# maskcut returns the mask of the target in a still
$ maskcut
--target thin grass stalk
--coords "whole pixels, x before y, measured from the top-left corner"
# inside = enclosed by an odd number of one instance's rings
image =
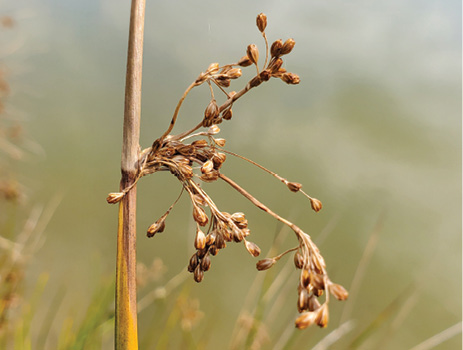
[[[131,188],[119,204],[116,274],[115,347],[118,350],[138,350],[136,287],[136,186],[130,187],[135,183],[138,171],[138,162],[140,123],[143,44],[145,0],[132,0],[130,22],[126,79],[125,102],[123,132],[123,141],[121,163],[121,189]]]

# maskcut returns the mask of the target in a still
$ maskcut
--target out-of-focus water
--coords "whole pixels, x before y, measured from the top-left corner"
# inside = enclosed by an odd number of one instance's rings
[[[247,44],[256,43],[263,52],[264,44],[255,25],[255,16],[262,11],[268,15],[268,40],[294,38],[297,46],[285,61],[285,68],[301,76],[301,85],[290,86],[275,80],[263,85],[236,103],[232,121],[220,125],[229,150],[248,156],[293,181],[302,182],[309,193],[323,201],[324,209],[315,216],[305,199],[286,192],[277,181],[239,161],[227,160],[223,170],[281,215],[289,217],[315,237],[328,223],[335,224],[321,247],[334,279],[349,287],[365,246],[379,218],[384,217],[380,238],[355,305],[357,318],[370,323],[390,302],[411,285],[418,285],[418,301],[390,344],[396,349],[409,348],[461,320],[461,3],[456,1],[324,1],[148,2],[146,18],[141,145],[146,147],[163,132],[184,89],[212,62],[232,63],[244,55]],[[106,193],[118,190],[129,1],[0,1],[0,13],[16,18],[15,28],[1,33],[1,64],[8,67],[12,93],[9,103],[11,113],[20,116],[30,138],[40,144],[44,151],[27,157],[21,165],[21,178],[33,203],[46,203],[57,196],[62,200],[46,230],[46,242],[35,257],[30,279],[45,269],[52,274],[46,295],[52,297],[54,288],[65,285],[70,289],[69,297],[85,302],[84,294],[89,293],[99,275],[110,274],[114,264],[117,208],[105,204]],[[152,241],[145,238],[144,229],[161,215],[178,195],[179,185],[164,173],[144,179],[139,187],[139,257],[148,264],[154,256],[162,257],[172,276],[187,265],[193,238],[190,210],[186,200],[175,209],[167,221],[167,231]],[[250,286],[255,260],[243,253],[242,246],[231,246],[223,256],[216,257],[203,285],[191,286],[206,311],[223,314],[225,319],[236,317],[236,311]],[[246,212],[254,238],[266,255],[277,224],[224,185],[210,186],[222,210]],[[176,131],[196,124],[208,102],[207,89],[194,91],[184,105]],[[459,336],[442,345],[441,349],[460,348]],[[244,86],[244,77],[232,85],[237,90]]]

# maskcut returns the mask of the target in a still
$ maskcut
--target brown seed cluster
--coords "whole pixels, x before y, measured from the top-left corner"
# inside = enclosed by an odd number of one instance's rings
[[[249,162],[270,174],[285,184],[291,192],[300,192],[309,199],[313,210],[318,213],[322,207],[321,202],[304,192],[300,183],[290,181],[246,158],[224,149],[227,140],[216,136],[221,131],[217,125],[233,118],[232,106],[242,96],[252,89],[273,78],[279,78],[287,84],[295,85],[300,82],[299,77],[283,68],[283,56],[291,53],[296,42],[292,39],[274,41],[269,48],[265,30],[267,26],[267,17],[261,13],[256,17],[256,24],[264,39],[266,47],[263,69],[259,69],[259,50],[255,44],[248,45],[244,56],[235,63],[221,66],[217,63],[210,64],[186,90],[178,103],[169,126],[162,136],[155,140],[152,146],[140,152],[139,163],[139,174],[134,184],[142,177],[160,171],[168,171],[174,175],[182,185],[182,191],[179,197],[161,217],[148,228],[146,236],[151,237],[164,231],[166,226],[166,218],[183,193],[187,193],[192,204],[192,215],[196,224],[194,246],[196,251],[189,260],[188,269],[196,282],[201,282],[211,266],[211,256],[215,256],[231,242],[243,243],[247,251],[255,258],[262,252],[256,244],[248,240],[250,232],[245,214],[239,212],[231,214],[220,210],[201,186],[201,182],[224,181],[259,208],[291,228],[296,235],[299,245],[275,257],[262,259],[255,265],[259,271],[270,269],[286,254],[294,251],[294,264],[301,271],[299,280],[297,309],[301,314],[296,321],[296,327],[302,329],[314,324],[325,327],[328,321],[328,306],[330,293],[340,300],[346,300],[348,293],[343,287],[330,281],[323,258],[310,236],[293,223],[275,213],[223,173],[221,169],[229,154]],[[171,134],[184,99],[192,89],[206,83],[210,91],[210,99],[198,124],[190,129],[176,135]],[[226,91],[232,81],[242,77],[242,67],[255,66],[257,74],[239,91]],[[118,203],[134,185],[119,192],[110,193],[107,199],[108,203]],[[216,90],[225,95],[225,101],[220,104],[215,94]],[[322,303],[318,300],[325,295]],[[206,131],[197,131],[205,127]]]

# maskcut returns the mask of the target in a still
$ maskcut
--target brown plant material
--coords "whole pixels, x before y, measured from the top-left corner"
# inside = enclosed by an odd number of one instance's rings
[[[284,69],[282,56],[291,53],[296,45],[293,39],[274,41],[270,49],[265,32],[268,18],[263,14],[259,14],[256,19],[256,24],[264,39],[266,48],[265,61],[260,72],[258,67],[259,51],[255,44],[247,45],[246,55],[233,64],[220,65],[214,62],[194,80],[179,100],[168,128],[151,146],[140,152],[138,163],[139,171],[136,180],[159,171],[168,171],[175,176],[189,197],[193,207],[193,217],[197,225],[194,241],[195,252],[189,260],[188,269],[197,283],[204,279],[204,275],[211,267],[211,257],[215,256],[231,242],[243,243],[246,250],[255,258],[262,253],[257,245],[249,240],[250,230],[248,221],[244,213],[238,212],[231,214],[221,210],[201,186],[201,182],[223,181],[260,209],[289,227],[296,236],[298,245],[274,257],[265,258],[257,262],[256,268],[261,271],[271,268],[285,255],[293,252],[295,266],[299,271],[297,309],[301,314],[296,321],[296,327],[302,329],[314,324],[324,327],[328,324],[328,306],[330,293],[340,300],[346,300],[348,293],[344,288],[329,279],[324,259],[309,235],[293,223],[277,214],[254,197],[242,187],[224,174],[223,170],[227,154],[237,157],[253,164],[285,184],[291,192],[301,193],[310,200],[312,209],[317,212],[322,208],[321,202],[304,192],[300,183],[289,181],[255,162],[225,149],[226,139],[215,136],[221,131],[217,125],[232,118],[232,105],[249,91],[274,78],[278,78],[291,85],[299,84],[300,80],[299,76]],[[204,85],[208,85],[211,99],[197,125],[176,135],[171,134],[178,117],[180,109],[186,97],[192,89]],[[229,85],[242,77],[241,69],[253,64],[257,67],[257,73],[238,92],[225,90]],[[175,203],[150,229],[154,232],[160,232],[165,228],[164,221]],[[224,95],[224,101],[219,103],[219,98],[214,95],[218,91]],[[126,193],[128,189],[123,189],[121,193]]]

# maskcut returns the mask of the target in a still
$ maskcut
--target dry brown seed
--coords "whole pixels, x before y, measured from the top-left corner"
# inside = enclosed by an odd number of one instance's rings
[[[302,283],[304,287],[308,287],[308,286],[310,283],[310,274],[309,270],[304,268],[301,273],[301,277]]]
[[[256,24],[260,32],[264,32],[267,25],[267,17],[265,14],[261,13],[257,16],[256,20]]]
[[[261,251],[259,247],[254,243],[246,240],[244,240],[246,249],[247,249],[250,254],[255,257],[259,256]]]
[[[217,255],[218,251],[218,249],[216,245],[211,245],[209,248],[209,253],[213,256]]]
[[[201,269],[201,265],[197,265],[197,266],[194,271],[194,280],[198,283],[199,283],[203,280],[204,274],[203,270]]]
[[[216,138],[218,139],[214,139],[214,142],[220,147],[224,147],[226,142],[226,139],[222,138]]]
[[[194,245],[197,250],[204,249],[206,245],[206,237],[204,233],[198,228],[197,229],[196,236],[195,238]]]
[[[225,161],[226,159],[226,155],[223,153],[216,153],[212,159],[212,160],[214,163],[214,165],[215,169],[219,169]]]
[[[244,237],[241,231],[237,230],[233,230],[232,235],[233,241],[237,243],[238,243],[242,241]]]
[[[317,317],[316,321],[317,325],[323,328],[327,326],[329,319],[329,312],[328,307],[326,303],[324,303],[321,308],[320,307],[317,311]]]
[[[219,107],[218,107],[215,99],[212,99],[209,104],[205,110],[204,117],[206,120],[210,120],[218,116],[219,114]]]
[[[280,55],[285,55],[290,53],[294,47],[295,45],[295,41],[291,38],[289,39],[287,39],[283,45],[280,52]]]
[[[231,219],[235,222],[243,222],[247,221],[245,217],[245,214],[241,212],[237,212],[231,215]]]
[[[201,167],[201,171],[204,175],[204,173],[209,173],[213,170],[214,166],[213,161],[211,160],[207,160]]]
[[[177,148],[177,152],[185,156],[189,156],[193,155],[196,151],[194,146],[190,145],[183,145],[178,147]],[[184,157],[183,157],[183,158],[187,159]]]
[[[322,275],[311,272],[311,274],[310,278],[312,286],[317,289],[321,290],[325,289],[325,283],[324,278]]]
[[[220,235],[217,235],[215,245],[217,248],[218,249],[222,249],[226,247],[226,243],[224,238],[222,234],[218,234]]]
[[[206,254],[206,256],[202,259],[201,264],[201,269],[205,272],[209,270],[211,265],[211,260],[208,254]]]
[[[258,261],[256,265],[256,268],[260,271],[266,270],[272,267],[277,261],[276,259],[272,258],[265,258],[265,259]]]
[[[279,39],[275,41],[271,46],[270,52],[272,57],[279,57],[281,54],[281,50],[283,46],[283,43],[281,39]]]
[[[297,251],[294,256],[294,263],[296,268],[298,269],[302,269],[304,265],[304,259],[300,252],[298,251]]]
[[[287,186],[292,192],[298,192],[302,187],[303,186],[299,183],[293,182],[289,182],[288,181]]]
[[[229,108],[224,111],[223,110],[222,117],[222,118],[226,120],[230,120],[232,117],[232,110],[233,109]]]
[[[311,205],[312,209],[316,212],[318,212],[322,209],[322,205],[321,201],[315,198],[311,198]]]
[[[304,329],[312,325],[316,322],[317,314],[316,312],[305,312],[299,316],[296,320],[295,322],[295,326],[299,329]]]
[[[238,65],[242,67],[246,67],[252,65],[252,61],[249,59],[247,55],[243,56],[238,62],[237,65]]]
[[[239,78],[242,74],[242,72],[240,68],[232,68],[234,69],[230,69],[227,73],[227,77],[231,79],[235,79]]]
[[[188,267],[188,270],[189,272],[193,272],[199,263],[199,260],[197,254],[195,253],[190,259]]]
[[[226,88],[230,87],[231,84],[231,80],[229,78],[226,78],[222,79],[219,80],[219,79],[216,80],[218,84],[219,85]]]
[[[214,244],[216,239],[216,233],[217,232],[213,231],[207,235],[206,238],[206,244],[210,246]]]
[[[299,76],[293,73],[286,73],[281,76],[281,79],[288,84],[294,85],[299,84],[300,80]]]
[[[208,146],[208,142],[205,140],[202,139],[200,140],[193,141],[191,145],[195,146],[193,147],[202,148]]]
[[[200,177],[201,180],[205,182],[212,182],[217,180],[219,175],[217,171],[215,170],[210,171],[212,172],[202,174]]]
[[[210,74],[213,74],[218,72],[219,68],[219,63],[214,63],[210,64],[206,72]]]
[[[195,204],[199,206],[204,206],[206,205],[206,201],[205,201],[204,197],[198,194],[195,194],[192,196]]]
[[[343,301],[341,300],[346,300],[348,297],[348,293],[346,289],[342,286],[338,284],[334,283],[331,283],[329,286],[329,290],[332,295],[337,299]]]
[[[124,197],[124,193],[120,192],[116,193],[109,193],[108,197],[106,199],[109,204],[113,204],[117,203]]]
[[[190,161],[189,158],[186,157],[181,155],[176,155],[170,159],[172,160],[172,161],[179,164],[190,165]]]
[[[191,167],[192,166],[181,164],[180,165],[179,163],[178,168],[180,172],[185,178],[186,179],[191,179],[193,176],[193,171]]]
[[[205,212],[202,208],[196,205],[194,205],[193,216],[196,222],[201,226],[205,226],[208,222],[208,217]]]
[[[212,135],[218,134],[220,132],[220,128],[216,125],[213,125],[208,129],[207,134]],[[206,143],[207,145],[207,142]]]
[[[257,46],[254,44],[250,44],[252,45],[248,45],[247,50],[247,55],[251,62],[257,65],[257,64],[259,57],[259,52]]]
[[[149,227],[147,231],[147,237],[153,237],[156,233],[160,233],[164,231],[165,227],[165,219],[167,216],[167,214],[164,214],[164,215]]]

